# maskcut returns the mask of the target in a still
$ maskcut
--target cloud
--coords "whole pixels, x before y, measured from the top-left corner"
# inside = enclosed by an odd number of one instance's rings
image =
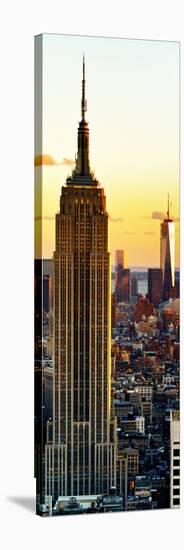
[[[159,211],[153,211],[152,214],[152,219],[156,219],[162,221],[167,217],[165,212]],[[171,213],[171,219],[176,222],[179,222],[180,220],[180,218],[175,218]]]
[[[165,217],[165,213],[161,211],[153,211],[152,214],[151,218],[154,219],[160,220],[162,221]]]
[[[34,164],[36,167],[44,165],[49,166],[57,165],[58,164],[54,158],[50,155],[48,154],[45,154],[41,155],[36,155],[34,160]]]
[[[109,220],[112,222],[124,222],[124,219],[121,217],[111,217],[109,214]]]
[[[153,231],[146,231],[145,230],[144,235],[152,236],[157,234]]]
[[[59,164],[63,165],[72,166],[75,164],[73,160],[71,160],[73,159],[63,158],[61,162]]]
[[[55,220],[55,217],[53,216],[37,216],[36,218],[35,216],[35,221],[39,221],[43,220],[42,221],[44,220],[51,221]]]
[[[43,166],[56,166],[63,165],[68,166],[70,167],[74,165],[74,161],[72,159],[66,158],[65,157],[59,162],[54,159],[50,154],[44,154],[40,155],[36,155],[34,159],[34,163],[35,167]]]

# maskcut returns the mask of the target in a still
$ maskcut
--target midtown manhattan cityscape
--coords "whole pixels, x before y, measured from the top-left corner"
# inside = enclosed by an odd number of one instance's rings
[[[180,504],[179,360],[180,333],[179,300],[179,269],[175,265],[175,222],[172,212],[169,194],[166,198],[166,210],[164,218],[160,222],[160,267],[128,267],[128,250],[124,249],[122,237],[122,248],[115,251],[115,263],[111,266],[108,242],[108,210],[103,184],[99,183],[90,167],[89,142],[89,130],[86,118],[87,105],[86,94],[85,61],[83,56],[81,118],[78,129],[77,152],[74,169],[61,190],[59,211],[56,215],[55,250],[52,258],[35,259],[35,474],[37,485],[37,513],[41,515],[57,515],[178,508]]]

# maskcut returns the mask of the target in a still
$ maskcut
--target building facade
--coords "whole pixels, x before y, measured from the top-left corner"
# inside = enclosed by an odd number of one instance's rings
[[[150,301],[146,298],[144,298],[140,295],[139,297],[138,295],[138,301],[135,305],[134,310],[134,319],[136,323],[140,322],[144,318],[146,319],[152,315],[153,315],[153,304],[149,302]]]
[[[130,302],[130,269],[123,269],[122,276],[122,301],[128,303]]]
[[[138,291],[138,283],[137,276],[133,274],[131,276],[131,302],[134,303],[136,302]]]
[[[125,267],[125,251],[123,250],[116,250],[115,253],[115,294],[117,302],[124,302],[122,301],[129,302],[130,300],[130,270],[126,268]]]
[[[148,295],[150,303],[152,303],[156,308],[162,301],[162,269],[156,268],[149,268],[148,271]]]
[[[180,419],[178,410],[171,410],[170,413],[170,504],[171,508],[180,508]]]

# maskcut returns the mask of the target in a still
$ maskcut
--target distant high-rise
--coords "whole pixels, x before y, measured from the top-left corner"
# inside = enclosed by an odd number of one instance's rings
[[[116,301],[115,292],[112,293],[111,302],[111,320],[112,328],[115,328],[116,326],[116,304],[117,306]]]
[[[54,501],[60,496],[98,494],[109,493],[111,487],[116,485],[116,425],[111,413],[111,287],[110,256],[108,250],[108,218],[105,195],[90,169],[89,158],[89,133],[88,124],[85,119],[86,104],[85,93],[85,65],[83,60],[82,101],[82,118],[78,130],[78,150],[75,168],[71,177],[67,178],[66,185],[62,189],[60,200],[60,211],[56,216],[56,249],[54,253],[54,400],[53,423],[53,443],[46,446],[45,461],[45,494],[52,497]]]
[[[169,196],[168,199],[168,204],[167,217],[161,224],[160,252],[160,267],[162,270],[163,297],[164,301],[168,300],[172,295],[175,284],[175,226],[174,222],[170,217],[170,213]]]
[[[122,272],[122,290],[121,295],[122,299],[121,301],[129,303],[130,301],[130,269],[123,269]]]
[[[124,301],[129,302],[130,300],[130,270],[125,268],[126,263],[125,262],[125,251],[123,250],[116,250],[115,253],[115,293],[117,302],[121,302]]]
[[[134,274],[132,274],[131,277],[131,299],[132,303],[137,301],[136,300],[138,292],[138,283],[137,276]]]
[[[52,307],[52,276],[50,275],[43,275],[43,311],[47,313],[48,313],[51,311]]]
[[[162,269],[158,268],[149,268],[148,271],[148,293],[149,301],[154,304],[156,308],[162,300]]]
[[[117,302],[123,301],[122,300],[122,275],[124,267],[124,250],[116,250],[115,253],[115,294]]]
[[[118,267],[125,268],[126,264],[125,259],[125,251],[123,250],[116,250],[115,253],[115,267],[118,271]]]

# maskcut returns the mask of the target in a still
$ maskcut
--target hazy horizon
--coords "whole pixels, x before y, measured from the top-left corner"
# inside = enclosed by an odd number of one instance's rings
[[[158,265],[151,266],[139,265],[140,266],[130,265],[132,266],[127,266],[127,269],[138,271],[138,270],[143,271],[145,271],[149,269],[149,268],[156,269],[160,268],[160,266]],[[42,261],[53,261],[53,257],[46,257],[42,259],[44,260]],[[111,261],[111,268],[112,272],[115,267],[115,265],[114,263],[113,265]],[[180,270],[180,266],[175,266],[175,271],[179,271]]]

